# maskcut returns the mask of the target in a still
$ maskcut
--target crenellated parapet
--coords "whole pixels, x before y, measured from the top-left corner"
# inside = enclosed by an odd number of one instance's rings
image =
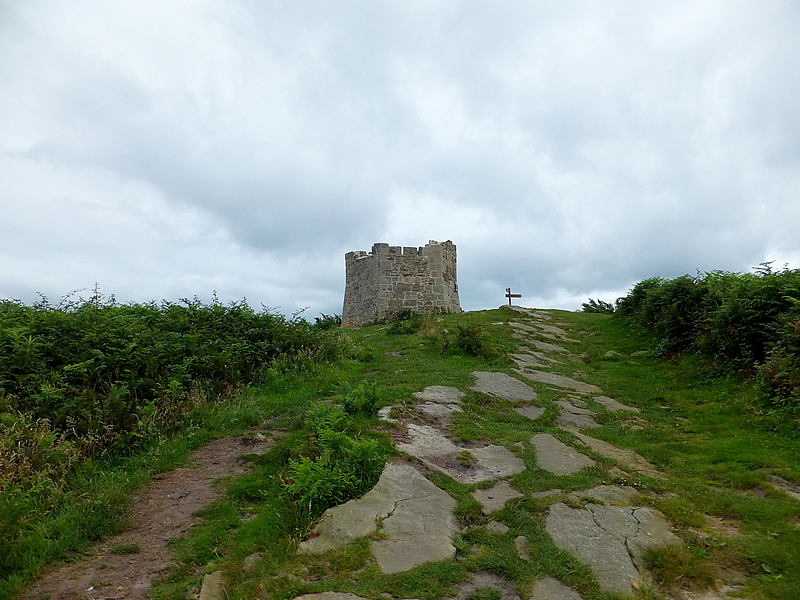
[[[357,327],[371,323],[388,321],[403,309],[415,312],[461,312],[457,282],[456,257],[456,246],[450,241],[440,243],[432,240],[423,247],[403,247],[380,243],[374,244],[370,252],[360,251],[349,252],[345,255],[346,283],[342,320],[343,327]]]

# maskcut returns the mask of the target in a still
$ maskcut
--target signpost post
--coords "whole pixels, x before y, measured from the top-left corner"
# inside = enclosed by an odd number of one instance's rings
[[[511,288],[506,288],[506,292],[505,297],[507,297],[509,306],[513,305],[512,304],[512,298],[520,298],[523,296],[520,294],[515,294],[511,292]]]

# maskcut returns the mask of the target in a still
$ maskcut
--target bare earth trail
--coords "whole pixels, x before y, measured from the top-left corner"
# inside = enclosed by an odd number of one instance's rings
[[[191,454],[188,465],[159,475],[146,490],[134,498],[132,503],[129,529],[108,539],[93,550],[91,558],[67,564],[44,575],[20,597],[27,599],[109,599],[144,600],[151,584],[175,564],[168,546],[169,540],[186,531],[201,519],[192,515],[215,500],[222,491],[213,483],[218,479],[243,473],[245,468],[241,455],[262,453],[273,443],[272,439],[235,437],[231,436],[215,440]],[[138,546],[141,550],[128,554],[116,554],[111,549],[124,545]]]

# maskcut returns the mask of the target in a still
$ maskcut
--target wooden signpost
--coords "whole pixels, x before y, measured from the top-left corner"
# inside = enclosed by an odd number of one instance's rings
[[[512,298],[520,298],[523,296],[520,294],[515,294],[511,292],[511,288],[506,288],[506,292],[505,297],[507,297],[509,306],[512,305]]]

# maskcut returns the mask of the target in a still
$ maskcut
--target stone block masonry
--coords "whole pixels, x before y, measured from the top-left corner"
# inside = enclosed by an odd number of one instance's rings
[[[430,312],[461,312],[456,275],[456,246],[449,240],[442,243],[432,240],[423,247],[402,247],[379,243],[373,245],[371,252],[359,251],[350,252],[345,255],[346,271],[346,284],[342,317],[342,326],[351,328],[390,320],[402,310],[421,313]]]

